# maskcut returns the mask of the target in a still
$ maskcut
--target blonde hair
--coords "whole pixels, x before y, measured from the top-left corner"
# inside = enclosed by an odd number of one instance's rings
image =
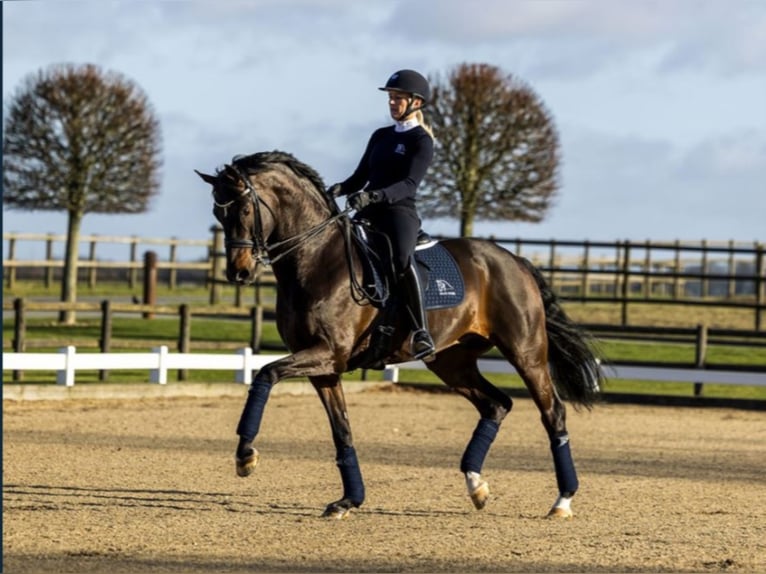
[[[418,109],[414,111],[415,116],[419,123],[429,135],[433,140],[434,136],[433,131],[431,126],[426,122],[422,109]]]

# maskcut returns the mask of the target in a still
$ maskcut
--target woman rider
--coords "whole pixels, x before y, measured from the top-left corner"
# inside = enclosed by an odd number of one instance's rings
[[[392,247],[393,265],[398,283],[408,302],[414,324],[411,345],[411,354],[414,359],[431,359],[435,351],[434,343],[429,333],[420,280],[413,256],[421,222],[416,209],[416,192],[433,158],[433,137],[430,129],[424,121],[422,110],[430,98],[429,81],[416,71],[405,69],[391,75],[382,90],[388,93],[389,113],[396,124],[377,129],[371,136],[357,168],[349,178],[331,188],[333,196],[348,195],[349,205],[357,211],[357,217],[369,221],[373,229],[386,235]]]

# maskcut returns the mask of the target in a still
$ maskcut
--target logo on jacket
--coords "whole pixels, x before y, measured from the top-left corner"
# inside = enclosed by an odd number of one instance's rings
[[[394,153],[402,155],[406,155],[406,148],[404,144],[402,143],[398,143],[394,151]]]

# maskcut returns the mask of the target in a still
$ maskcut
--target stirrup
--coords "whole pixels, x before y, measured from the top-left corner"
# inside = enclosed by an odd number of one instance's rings
[[[419,329],[413,333],[411,344],[411,354],[414,360],[424,360],[426,363],[435,358],[435,345],[429,333],[424,329]]]

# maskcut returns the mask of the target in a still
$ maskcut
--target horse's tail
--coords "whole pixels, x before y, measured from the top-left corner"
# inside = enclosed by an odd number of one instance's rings
[[[522,257],[517,258],[534,278],[541,294],[545,310],[547,335],[549,344],[549,361],[554,385],[564,398],[580,405],[590,408],[597,397],[605,379],[594,352],[594,342],[589,333],[575,323],[565,312],[554,293],[538,269],[530,262]]]

